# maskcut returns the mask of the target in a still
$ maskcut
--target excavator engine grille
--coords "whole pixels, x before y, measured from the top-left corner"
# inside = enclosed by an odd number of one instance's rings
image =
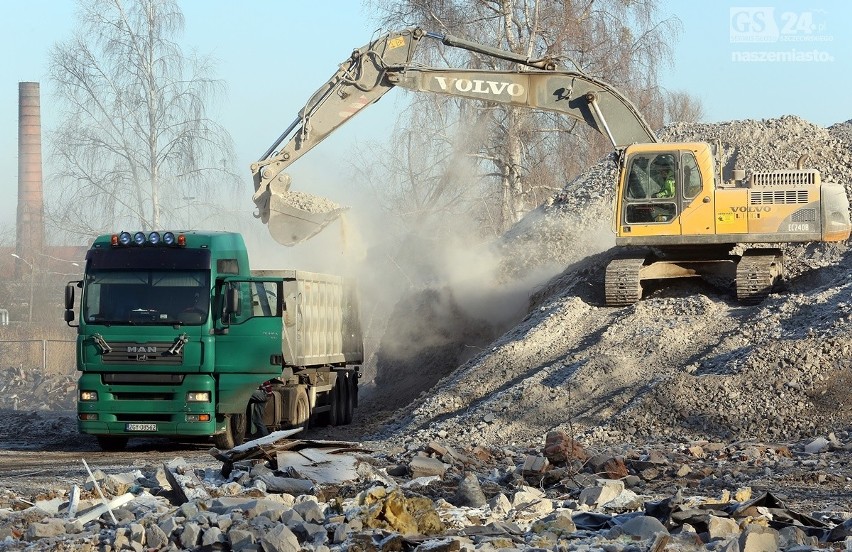
[[[804,204],[808,203],[808,190],[790,190],[750,191],[749,198],[750,205],[781,204]]]
[[[812,169],[804,169],[800,170],[790,170],[763,172],[756,172],[751,175],[750,186],[755,187],[800,186],[811,186],[819,184],[819,171]]]
[[[791,215],[791,222],[799,223],[802,222],[816,222],[817,218],[815,209],[801,209]]]

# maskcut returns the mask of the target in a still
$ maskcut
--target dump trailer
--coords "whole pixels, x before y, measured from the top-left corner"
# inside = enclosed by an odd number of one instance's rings
[[[103,450],[123,449],[130,437],[211,438],[218,448],[230,448],[243,442],[251,431],[252,395],[260,388],[266,390],[263,422],[268,430],[351,422],[357,399],[363,346],[355,281],[336,276],[293,270],[251,271],[245,243],[239,234],[226,232],[122,232],[98,237],[87,252],[84,279],[67,283],[65,294],[65,322],[77,328],[78,430],[96,436]],[[75,306],[79,307],[79,321],[75,323]]]

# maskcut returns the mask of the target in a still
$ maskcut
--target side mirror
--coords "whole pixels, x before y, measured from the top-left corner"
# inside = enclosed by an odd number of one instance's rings
[[[75,298],[74,283],[68,283],[65,288],[65,310],[73,310]]]
[[[71,309],[67,309],[64,313],[64,321],[68,324],[69,324],[75,320],[75,314],[73,310]]]
[[[226,302],[224,312],[228,315],[235,314],[240,312],[240,294],[238,288],[228,288],[226,295]]]

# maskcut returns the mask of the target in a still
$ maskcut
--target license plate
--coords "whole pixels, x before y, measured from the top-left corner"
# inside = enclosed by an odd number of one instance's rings
[[[157,424],[149,423],[127,423],[125,427],[125,431],[138,431],[142,432],[157,431]]]

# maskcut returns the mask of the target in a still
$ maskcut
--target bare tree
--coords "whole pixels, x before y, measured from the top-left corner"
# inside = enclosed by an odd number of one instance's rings
[[[189,196],[212,196],[210,187],[239,181],[227,168],[232,160],[231,140],[227,132],[207,116],[207,109],[224,85],[213,77],[210,60],[185,55],[175,40],[183,31],[184,17],[174,0],[79,0],[77,32],[72,39],[53,45],[49,70],[65,115],[53,143],[60,193],[59,204],[50,218],[68,232],[91,236],[117,224],[145,228],[158,228],[164,220],[179,221],[179,211],[188,209]]]
[[[533,58],[548,56],[558,58],[565,70],[578,70],[611,83],[631,99],[654,127],[661,126],[666,115],[666,100],[658,83],[660,68],[670,61],[673,46],[680,29],[680,22],[675,18],[660,19],[657,0],[583,0],[579,1],[545,0],[373,0],[367,4],[380,10],[382,26],[394,29],[409,26],[420,26],[428,30],[452,34]],[[576,174],[611,150],[611,146],[593,131],[565,117],[549,113],[540,113],[523,108],[462,100],[449,100],[443,105],[452,110],[449,117],[460,121],[459,130],[471,121],[483,126],[476,134],[479,142],[471,142],[471,135],[457,141],[456,151],[464,151],[476,168],[475,175],[491,182],[493,191],[476,204],[476,215],[483,223],[493,219],[497,224],[486,227],[489,232],[500,233],[559,189]],[[483,69],[523,69],[515,65],[475,53],[445,48],[434,42],[423,42],[423,63]],[[412,97],[412,112],[432,107],[431,99]],[[473,104],[476,115],[467,114],[466,122],[458,119],[461,101]],[[452,175],[453,167],[443,165],[448,180],[465,185]],[[425,133],[420,120],[417,126],[409,125],[410,129]]]
[[[697,122],[704,118],[704,109],[699,99],[692,95],[684,91],[668,91],[665,96],[665,123],[678,122]]]

